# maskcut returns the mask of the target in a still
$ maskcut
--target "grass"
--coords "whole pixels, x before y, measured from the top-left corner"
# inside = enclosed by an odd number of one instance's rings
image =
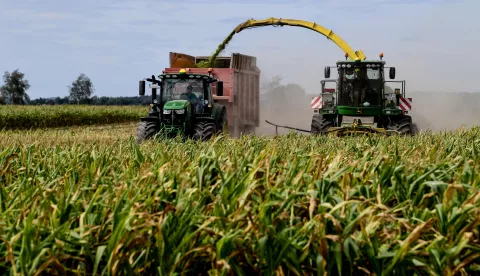
[[[82,105],[30,106],[0,105],[0,129],[32,129],[41,128],[64,127],[74,126],[95,125],[113,124],[138,121],[141,116],[145,116],[148,112],[148,106],[94,106]]]
[[[293,134],[276,137],[244,137],[240,139],[218,139],[207,143],[175,140],[145,143],[138,147],[130,136],[134,134],[134,124],[121,127],[87,128],[23,132],[17,131],[0,131],[0,239],[0,270],[9,275],[59,274],[66,273],[116,275],[160,274],[247,275],[254,274],[275,275],[322,275],[326,271],[331,275],[468,275],[478,273],[480,260],[479,162],[480,128],[461,130],[455,133],[423,134],[416,137],[328,138]]]

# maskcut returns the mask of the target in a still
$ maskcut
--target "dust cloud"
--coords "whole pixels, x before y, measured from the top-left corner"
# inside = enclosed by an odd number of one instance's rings
[[[275,104],[266,105],[260,107],[260,124],[255,130],[255,135],[264,135],[269,136],[277,134],[287,134],[293,130],[279,127],[276,130],[276,127],[266,122],[266,120],[274,124],[282,126],[287,126],[310,131],[311,126],[311,122],[313,114],[313,109],[309,109],[310,101],[306,102],[307,107],[293,108],[283,108],[283,105]],[[308,132],[296,131],[302,134],[309,134]]]
[[[408,94],[412,97],[412,110],[410,113],[414,122],[416,122],[419,128],[423,130],[430,130],[436,132],[454,130],[463,127],[471,127],[480,124],[480,93],[472,93],[454,92],[446,93],[424,92],[416,92]]]

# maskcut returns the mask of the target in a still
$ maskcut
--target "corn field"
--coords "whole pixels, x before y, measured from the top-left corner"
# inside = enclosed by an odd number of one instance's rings
[[[32,129],[39,128],[64,127],[86,125],[98,125],[139,121],[141,116],[145,116],[148,112],[148,106],[100,106],[76,105],[36,106],[0,105],[0,129]]]
[[[294,134],[275,137],[245,137],[233,139],[219,137],[209,142],[182,141],[178,139],[150,142],[137,146],[132,136],[135,130],[133,124],[128,128],[82,129],[76,132],[70,130],[0,131],[0,269],[3,275],[75,274],[84,275],[398,275],[471,275],[480,273],[480,174],[480,128],[463,129],[456,132],[424,133],[415,137],[365,137],[331,138]]]

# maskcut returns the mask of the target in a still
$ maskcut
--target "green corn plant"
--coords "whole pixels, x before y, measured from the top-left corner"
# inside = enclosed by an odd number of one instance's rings
[[[273,137],[244,136],[238,139],[223,138],[206,142],[173,139],[147,142],[139,146],[133,140],[135,124],[109,126],[55,129],[0,130],[0,270],[5,275],[71,274],[90,275],[391,275],[476,275],[480,269],[480,183],[478,154],[480,127],[448,132],[426,133],[412,137],[355,137],[335,138],[295,134]],[[73,116],[105,116],[111,123],[116,121],[106,113],[120,114],[122,109],[101,110],[82,107],[73,107],[64,111],[50,109],[48,114],[22,111],[28,120],[51,122],[58,121],[56,126],[90,123],[89,119],[67,122],[60,118],[67,112]],[[47,127],[46,123],[39,123],[38,127]]]

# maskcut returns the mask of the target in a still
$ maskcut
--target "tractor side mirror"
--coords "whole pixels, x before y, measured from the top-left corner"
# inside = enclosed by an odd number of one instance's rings
[[[395,72],[396,74],[395,69],[395,67],[391,67],[389,70],[389,75],[390,79],[395,79]]]
[[[326,67],[325,66],[324,73],[325,78],[330,78],[330,67],[326,66],[328,67]]]
[[[217,96],[223,96],[223,81],[218,81],[217,84],[217,90],[216,92]]]
[[[139,94],[140,96],[144,96],[145,94],[145,82],[146,81],[143,80],[139,81]]]

